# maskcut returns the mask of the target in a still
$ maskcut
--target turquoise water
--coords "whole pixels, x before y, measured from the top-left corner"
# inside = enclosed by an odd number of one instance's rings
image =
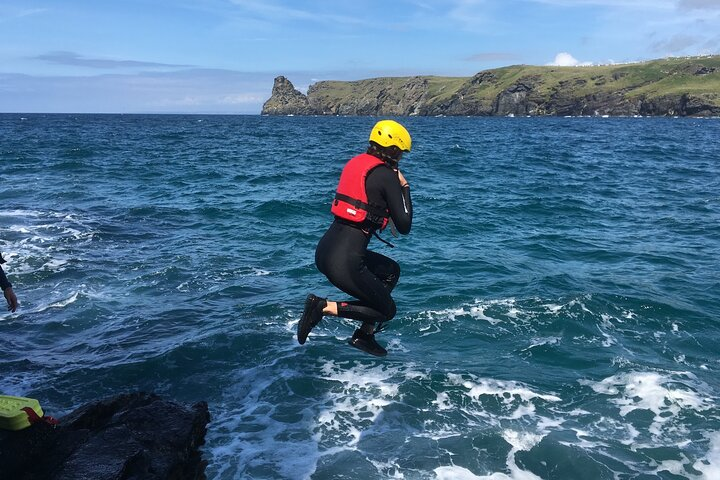
[[[384,360],[369,356],[346,345],[355,324],[327,318],[300,347],[293,334],[307,292],[343,299],[314,268],[314,247],[330,221],[329,206],[341,167],[349,157],[362,151],[373,118],[222,116],[0,115],[0,246],[22,307],[14,314],[0,312],[0,391],[39,398],[49,414],[60,417],[84,402],[123,391],[149,390],[186,403],[207,399],[213,416],[204,449],[209,479],[536,479],[720,479],[720,346],[720,119],[402,118],[414,137],[414,150],[400,164],[412,187],[416,218],[410,235],[395,240],[395,250],[373,241],[373,248],[396,259],[404,270],[395,294],[399,314],[379,339],[390,351]]]

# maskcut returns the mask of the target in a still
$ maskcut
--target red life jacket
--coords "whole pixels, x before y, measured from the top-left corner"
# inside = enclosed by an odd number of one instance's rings
[[[335,198],[332,204],[331,211],[334,215],[344,220],[360,224],[368,222],[381,230],[388,224],[389,214],[388,209],[369,204],[365,185],[368,174],[374,169],[385,163],[381,160],[365,152],[351,159],[346,165],[341,174]]]

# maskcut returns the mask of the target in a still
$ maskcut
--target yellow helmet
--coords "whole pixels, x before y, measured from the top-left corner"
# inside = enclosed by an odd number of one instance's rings
[[[408,152],[410,151],[412,142],[411,137],[407,130],[398,122],[391,120],[380,120],[373,128],[370,134],[369,141],[373,141],[383,147],[396,146],[402,150]]]

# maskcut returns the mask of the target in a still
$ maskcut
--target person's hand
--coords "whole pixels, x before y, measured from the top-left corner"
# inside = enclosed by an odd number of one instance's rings
[[[403,175],[399,170],[397,170],[398,176],[398,177],[401,187],[405,187],[407,184],[409,187],[409,184]]]
[[[8,305],[8,311],[15,312],[18,306],[17,298],[12,288],[13,287],[7,287],[3,292],[4,296],[7,301]]]

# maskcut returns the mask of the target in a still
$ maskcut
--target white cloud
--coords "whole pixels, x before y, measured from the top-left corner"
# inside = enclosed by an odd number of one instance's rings
[[[693,9],[703,10],[720,9],[720,0],[680,0],[678,7],[682,9],[694,10]]]
[[[670,9],[674,8],[676,0],[529,0],[536,3],[540,3],[566,7],[582,7],[589,6],[612,7],[638,9]],[[706,0],[710,2],[715,0]]]
[[[131,113],[259,113],[264,101],[270,97],[273,80],[271,73],[249,73],[236,71],[191,69],[171,72],[147,72],[140,74],[126,74],[71,76],[36,76],[0,73],[0,112],[24,112]]]
[[[241,94],[234,94],[225,96],[220,99],[218,103],[224,105],[256,104],[262,103],[268,98],[254,94],[246,93]]]
[[[682,34],[678,34],[654,43],[652,46],[653,50],[659,53],[666,55],[679,54],[689,48],[702,43],[704,39],[700,37]]]
[[[194,107],[204,104],[200,97],[196,96],[187,95],[187,96],[176,98],[160,98],[153,101],[151,105],[155,107]]]
[[[581,62],[576,59],[570,54],[566,52],[562,52],[557,54],[554,61],[548,64],[550,66],[588,66],[592,65],[592,62]]]
[[[212,93],[197,95],[189,95],[165,98],[160,98],[151,103],[151,106],[160,107],[195,107],[204,108],[211,111],[225,111],[219,107],[243,106],[250,105],[255,106],[264,102],[269,97],[266,95],[261,95],[257,93],[243,93],[237,94],[219,95]]]
[[[62,51],[55,51],[35,56],[34,58],[40,60],[60,65],[84,67],[103,69],[110,69],[128,67],[158,68],[179,67],[189,67],[189,65],[182,65],[130,60],[100,59],[102,58],[88,58],[74,52]]]
[[[43,14],[49,10],[43,8],[27,9],[16,8],[11,6],[0,5],[0,23],[7,21],[39,14]]]
[[[285,5],[281,1],[278,5],[267,1],[247,0],[231,0],[232,4],[245,10],[245,11],[276,22],[285,22],[289,20],[306,21],[311,22],[324,23],[332,25],[338,24],[349,25],[365,25],[364,19],[349,15],[343,15],[332,13],[336,10],[328,10],[320,8],[316,10],[304,10]],[[291,6],[291,1],[286,3]]]
[[[493,18],[489,12],[486,4],[486,0],[460,0],[453,3],[446,16],[452,21],[456,22],[465,28],[470,30],[483,29],[487,29],[492,22]]]

